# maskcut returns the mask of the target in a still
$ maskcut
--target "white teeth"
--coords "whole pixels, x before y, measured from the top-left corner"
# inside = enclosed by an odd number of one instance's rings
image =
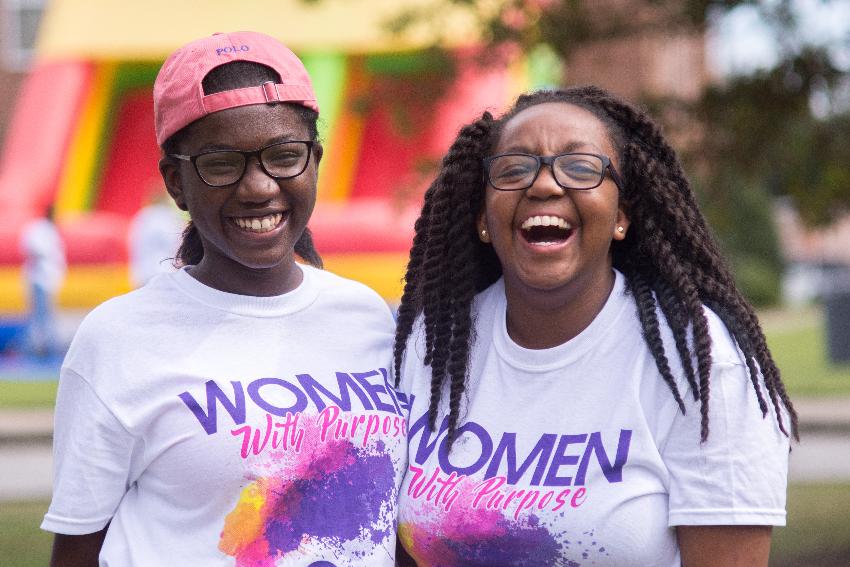
[[[531,217],[522,223],[521,227],[524,231],[536,226],[556,226],[567,231],[573,227],[564,219],[556,216],[542,215],[544,216],[537,216]]]
[[[233,217],[235,222],[240,228],[253,232],[266,232],[271,230],[279,225],[283,217],[282,213],[275,213],[277,214],[268,215],[264,217],[253,217],[249,218],[237,217]]]

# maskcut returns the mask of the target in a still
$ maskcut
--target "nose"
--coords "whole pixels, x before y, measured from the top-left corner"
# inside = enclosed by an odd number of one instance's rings
[[[541,164],[538,174],[533,184],[525,192],[529,198],[538,199],[547,199],[564,195],[565,191],[556,181],[554,176],[554,172],[551,165],[545,164]]]
[[[279,190],[277,180],[268,175],[261,166],[259,161],[255,155],[248,159],[245,170],[238,186],[238,195],[244,202],[265,203],[273,198]]]

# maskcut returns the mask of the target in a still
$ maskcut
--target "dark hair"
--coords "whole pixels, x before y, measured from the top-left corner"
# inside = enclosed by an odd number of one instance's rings
[[[780,410],[783,405],[790,416],[792,434],[797,438],[797,416],[785,390],[754,311],[738,290],[701,212],[676,155],[662,135],[659,127],[644,113],[597,87],[578,87],[564,90],[542,91],[520,96],[510,111],[497,120],[488,113],[462,129],[443,160],[437,177],[427,190],[421,215],[417,220],[398,317],[394,349],[394,371],[399,383],[402,359],[416,319],[421,313],[425,334],[425,363],[432,371],[429,423],[434,430],[444,383],[449,382],[448,438],[451,445],[458,427],[459,404],[465,387],[472,336],[471,306],[475,295],[499,279],[502,269],[494,250],[477,239],[476,223],[484,203],[483,159],[492,151],[505,124],[518,113],[535,105],[552,102],[569,103],[590,111],[605,124],[613,146],[617,149],[623,183],[619,198],[631,221],[625,240],[612,242],[613,266],[625,275],[628,289],[634,296],[644,338],[662,376],[683,414],[686,408],[672,373],[661,336],[657,306],[661,310],[673,334],[675,346],[692,393],[701,406],[701,442],[709,435],[708,403],[710,392],[711,340],[703,306],[707,306],[719,316],[742,351],[762,414],[768,414],[768,405],[758,378],[762,373],[767,396],[775,410],[780,431],[788,435]],[[687,341],[690,327],[692,345]]]
[[[205,95],[251,86],[260,85],[268,81],[280,82],[280,75],[270,67],[258,63],[243,61],[234,61],[215,68],[204,77],[202,85]],[[181,242],[175,260],[176,266],[197,265],[203,257],[203,245],[197,229],[190,219],[183,232]],[[294,250],[296,254],[312,265],[319,268],[323,267],[322,259],[315,249],[309,228],[305,227],[304,231],[295,245]],[[285,103],[294,109],[307,128],[310,141],[318,141],[318,112],[298,104]],[[177,153],[186,133],[185,127],[167,139],[162,146],[164,154]]]

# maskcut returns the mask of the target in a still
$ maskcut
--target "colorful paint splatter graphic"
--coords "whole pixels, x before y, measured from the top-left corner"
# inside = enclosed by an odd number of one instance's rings
[[[426,523],[415,524],[402,523],[399,527],[399,534],[406,547],[419,564],[444,567],[466,566],[473,567],[497,567],[503,565],[554,565],[554,559],[560,555],[561,545],[547,529],[539,524],[536,517],[532,516],[519,522],[506,518],[500,511],[465,509],[463,513],[450,513],[450,517],[443,517],[439,526]]]
[[[402,518],[398,528],[399,536],[406,550],[421,566],[440,567],[510,567],[520,566],[551,567],[578,567],[595,565],[597,560],[608,557],[606,549],[595,539],[593,530],[586,531],[573,540],[567,532],[560,533],[545,525],[534,513],[524,514],[516,520],[499,510],[480,509],[468,505],[470,501],[462,496],[457,504],[446,511],[442,509],[429,512],[421,509],[415,517]]]
[[[310,434],[300,453],[280,451],[268,454],[268,460],[258,467],[266,470],[245,488],[235,509],[227,516],[219,545],[222,552],[235,557],[237,566],[270,567],[291,554],[303,554],[308,549],[320,549],[337,557],[364,555],[389,537],[393,530],[393,502],[396,496],[393,464],[389,452],[381,441],[368,448],[358,448],[347,440],[320,441]]]

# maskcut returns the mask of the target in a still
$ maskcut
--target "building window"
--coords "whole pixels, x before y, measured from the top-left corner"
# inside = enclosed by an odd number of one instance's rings
[[[34,55],[39,26],[45,6],[47,0],[2,0],[3,8],[4,63],[8,68],[16,70],[23,70],[28,67]]]

